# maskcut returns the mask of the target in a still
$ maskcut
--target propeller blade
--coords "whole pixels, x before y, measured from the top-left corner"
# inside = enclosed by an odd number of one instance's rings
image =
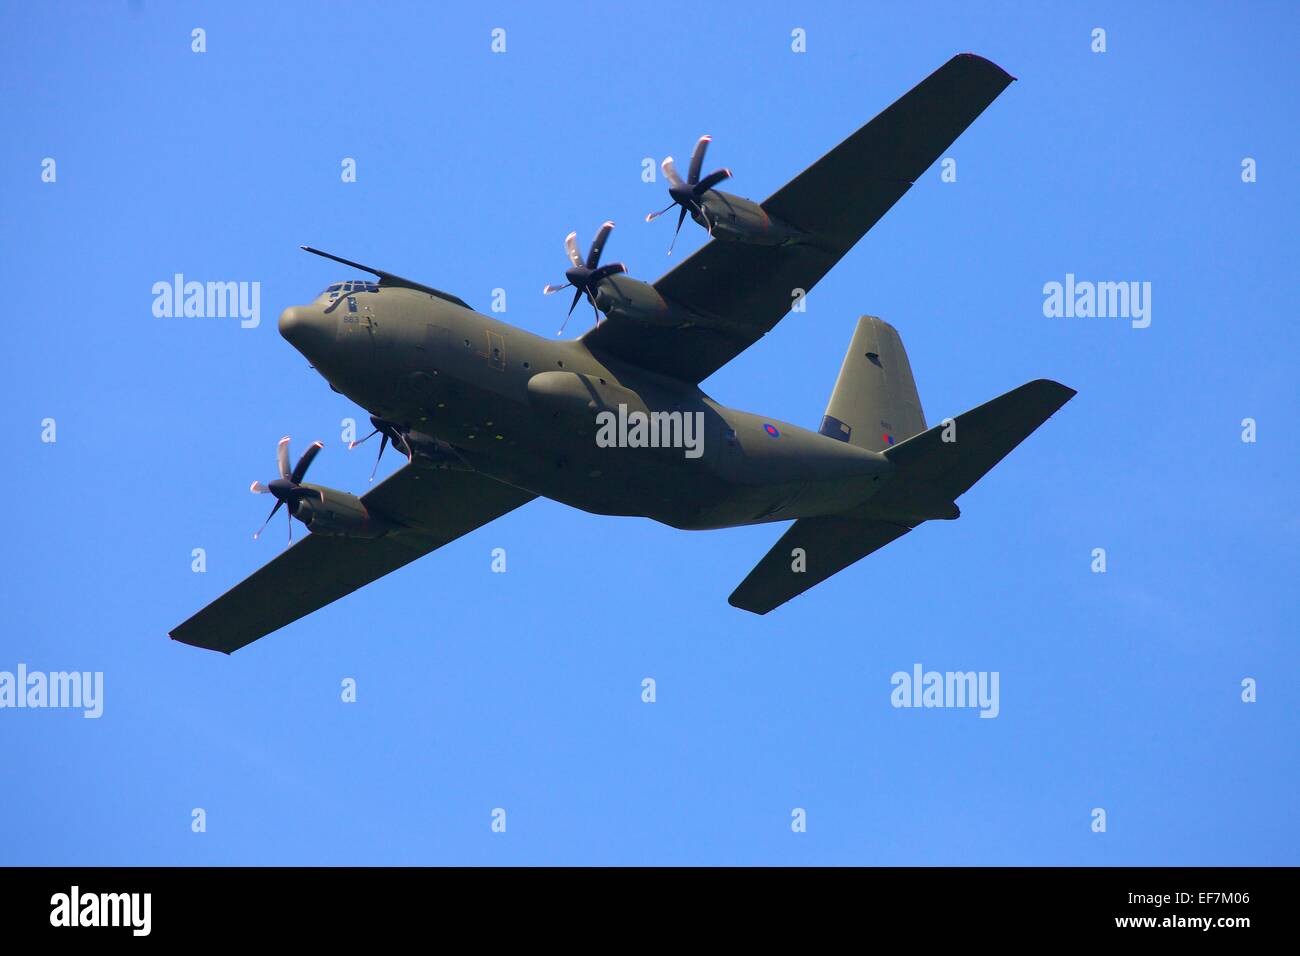
[[[699,139],[694,147],[689,167],[687,182],[692,185],[698,183],[706,151],[711,140],[711,136],[705,135]]]
[[[606,221],[601,226],[592,242],[585,265],[589,270],[597,267],[610,233],[614,227],[614,222]]]
[[[664,214],[671,210],[678,203],[674,202],[669,204],[668,206],[661,210],[647,214],[645,221],[649,222],[653,221]]]
[[[259,494],[269,493],[269,488],[261,484],[260,481],[255,480],[250,487],[250,492]]]
[[[676,170],[673,158],[671,156],[665,158],[660,164],[665,176],[669,181],[671,185],[682,185],[683,182]]]
[[[544,287],[543,292],[544,295],[550,295],[563,289],[570,287],[571,283],[566,283],[562,285],[555,285],[549,284]]]
[[[290,478],[291,472],[289,466],[289,436],[285,436],[280,441],[277,448],[277,462],[280,477],[286,479]]]
[[[254,539],[258,539],[269,523],[279,509],[283,504],[282,500],[277,499],[277,500],[261,529],[253,535]]]
[[[373,482],[376,474],[378,466],[389,441],[388,433],[384,432],[382,438],[379,452],[369,480]]]
[[[574,266],[580,266],[584,263],[576,242],[576,232],[572,232],[566,236],[564,244],[569,259]]]
[[[722,168],[710,174],[697,184],[695,191],[695,196],[701,196],[706,192],[732,176],[730,169]]]
[[[293,539],[293,508],[288,508],[286,514],[288,525],[288,543],[292,545]]]
[[[672,254],[676,239],[680,233],[685,218],[687,214],[687,209],[682,205],[677,224],[670,247],[668,254]]]
[[[315,441],[302,455],[290,476],[290,480],[297,484],[301,482],[305,475],[313,460],[323,447],[323,443],[319,441]]]
[[[562,335],[567,324],[568,319],[570,318],[578,302],[582,295],[583,290],[580,288],[575,290],[575,295],[565,319],[557,332],[557,336]]]
[[[592,289],[599,282],[613,275],[627,272],[627,268],[624,263],[613,263],[602,266],[592,272],[588,284],[588,290]]]
[[[367,441],[371,437],[379,433],[379,429],[377,428],[362,439],[358,440],[354,440],[349,443],[349,450],[351,450]]]

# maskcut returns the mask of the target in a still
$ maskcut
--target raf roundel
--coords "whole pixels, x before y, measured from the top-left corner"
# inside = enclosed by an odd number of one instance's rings
[[[773,425],[765,422],[764,429],[769,436],[775,438],[780,438],[780,431]]]

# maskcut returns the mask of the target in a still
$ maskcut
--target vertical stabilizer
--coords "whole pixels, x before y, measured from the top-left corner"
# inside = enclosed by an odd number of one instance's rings
[[[859,321],[835,385],[820,429],[820,433],[872,451],[882,451],[926,430],[926,423],[909,363],[900,336],[891,325],[874,316],[862,316]]]

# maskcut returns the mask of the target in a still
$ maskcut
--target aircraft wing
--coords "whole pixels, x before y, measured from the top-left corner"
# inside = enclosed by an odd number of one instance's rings
[[[172,639],[198,647],[230,653],[334,601],[530,501],[535,496],[474,472],[416,468],[408,464],[361,498],[367,509],[408,527],[373,540],[310,534],[169,633]]]
[[[773,247],[714,239],[653,284],[664,298],[717,323],[675,328],[616,318],[601,323],[584,335],[583,342],[593,350],[681,380],[697,384],[763,336],[792,308],[792,289],[810,290],[1014,79],[992,62],[972,54],[957,55],[761,204],[770,215],[807,233],[812,241]]]

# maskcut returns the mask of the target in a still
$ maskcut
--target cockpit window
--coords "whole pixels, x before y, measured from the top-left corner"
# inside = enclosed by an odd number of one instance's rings
[[[328,295],[331,301],[335,299],[340,295],[349,295],[362,292],[378,293],[380,285],[376,282],[357,280],[349,281],[331,284],[324,290],[323,295]]]

